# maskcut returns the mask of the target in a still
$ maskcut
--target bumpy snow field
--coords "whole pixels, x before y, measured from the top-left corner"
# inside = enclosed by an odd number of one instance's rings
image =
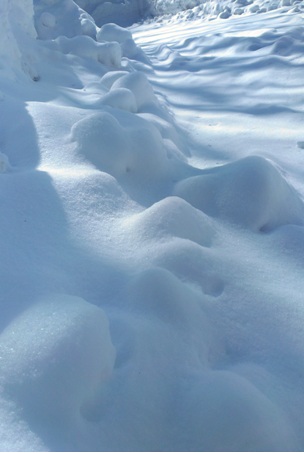
[[[149,7],[149,20],[124,29],[113,23],[97,27],[92,17],[71,0],[1,0],[0,9],[0,280],[0,450],[9,451],[303,451],[304,447],[304,90],[304,2],[256,0],[189,2],[154,1]],[[116,2],[109,12],[120,20],[127,5]],[[131,11],[148,16],[141,1]],[[90,2],[81,2],[89,10]]]

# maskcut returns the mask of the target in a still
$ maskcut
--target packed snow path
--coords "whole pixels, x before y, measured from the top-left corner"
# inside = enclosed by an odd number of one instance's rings
[[[35,1],[35,30],[29,0],[23,12],[15,0],[6,0],[1,4],[0,35],[11,37],[10,46],[0,39],[0,127],[1,277],[0,394],[0,449],[6,451],[290,451],[303,450],[304,358],[303,259],[304,245],[304,170],[303,15],[297,3],[263,13],[263,1],[255,11],[230,18],[223,1],[215,19],[183,22],[181,14],[174,20],[122,29],[111,24],[98,30],[90,17],[70,1]]]

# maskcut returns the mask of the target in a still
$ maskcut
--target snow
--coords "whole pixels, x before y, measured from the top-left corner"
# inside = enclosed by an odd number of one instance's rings
[[[129,1],[121,0],[77,0],[76,3],[93,17],[97,25],[101,26],[108,23],[114,22],[124,27],[128,26],[139,21],[149,13],[152,7],[149,0],[127,0]]]
[[[304,205],[301,200],[271,163],[262,157],[250,156],[236,162],[221,166],[214,172],[192,177],[182,181],[175,187],[175,193],[202,211],[214,217],[226,219],[233,223],[258,231],[269,231],[281,225],[288,224],[303,224]]]
[[[1,251],[0,416],[0,451],[302,451],[304,447],[303,424],[304,389],[303,306],[304,197],[303,72],[303,4],[297,0],[205,1],[104,2],[73,0],[2,0],[0,8],[0,247]]]
[[[15,71],[21,71],[22,69],[29,73],[31,72],[30,61],[30,52],[27,48],[27,44],[32,48],[31,41],[36,37],[36,33],[32,19],[33,13],[33,5],[31,0],[27,0],[24,2],[11,2],[8,0],[2,0],[0,7],[0,27],[2,31],[1,34],[0,55],[1,61],[0,72],[12,77]]]

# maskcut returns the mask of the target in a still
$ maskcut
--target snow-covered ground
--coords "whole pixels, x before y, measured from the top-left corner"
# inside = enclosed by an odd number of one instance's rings
[[[303,451],[304,359],[304,262],[304,48],[303,1],[223,1],[202,3],[153,1],[155,19],[123,29],[114,24],[97,27],[92,18],[71,0],[0,0],[0,248],[1,252],[0,417],[0,450],[11,451]],[[148,12],[146,2],[132,2],[143,14]],[[123,15],[125,10],[116,2],[113,11]]]

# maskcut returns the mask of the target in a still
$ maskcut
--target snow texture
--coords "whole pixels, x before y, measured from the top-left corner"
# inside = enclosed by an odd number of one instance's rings
[[[303,68],[303,4],[297,0],[139,1],[0,0],[0,257],[0,451],[303,451],[304,358],[303,311],[304,203]]]
[[[1,33],[0,56],[1,61],[0,70],[0,75],[3,74],[13,76],[14,72],[23,70],[28,73],[33,77],[35,76],[31,63],[32,56],[31,49],[33,45],[31,41],[35,39],[36,33],[33,22],[33,7],[32,0],[20,1],[16,1],[2,0],[0,7],[0,25]]]

